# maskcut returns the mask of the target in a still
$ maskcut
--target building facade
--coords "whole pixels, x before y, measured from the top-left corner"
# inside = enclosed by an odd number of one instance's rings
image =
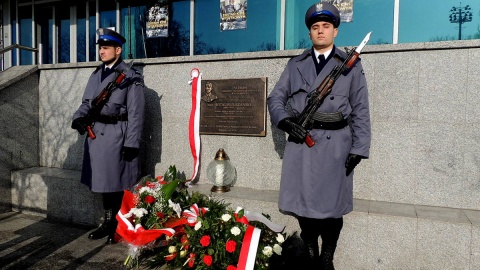
[[[161,57],[297,49],[310,47],[307,30],[304,23],[305,10],[319,0],[272,0],[252,1],[238,0],[78,0],[0,0],[0,49],[16,44],[36,49],[37,52],[14,49],[1,54],[2,69],[18,65],[68,63],[98,61],[95,30],[103,26],[115,29],[127,38],[122,58],[150,58]],[[338,6],[342,13],[341,33],[335,42],[339,46],[356,46],[368,32],[372,31],[372,37],[369,44],[392,44],[480,38],[480,2],[476,0],[466,0],[456,3],[433,0],[328,0]]]

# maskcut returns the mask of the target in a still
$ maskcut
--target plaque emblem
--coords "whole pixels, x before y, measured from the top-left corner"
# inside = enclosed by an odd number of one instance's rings
[[[205,94],[201,99],[206,102],[208,103],[213,101],[215,100],[219,98],[217,96],[213,94],[213,84],[210,82],[206,82],[205,87]]]

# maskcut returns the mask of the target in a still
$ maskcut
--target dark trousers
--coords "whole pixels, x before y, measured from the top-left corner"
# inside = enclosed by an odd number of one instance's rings
[[[102,192],[104,210],[112,210],[112,215],[116,215],[119,210],[120,210],[124,192],[122,190],[121,192],[103,193]]]
[[[329,246],[336,246],[338,241],[341,230],[343,227],[343,218],[336,218],[318,219],[302,217],[298,217],[299,224],[301,229],[301,238],[305,240],[318,242],[318,238],[321,237],[322,241],[322,246],[326,245]]]
[[[333,264],[333,260],[334,254],[341,231],[343,227],[343,218],[336,218],[318,219],[302,217],[297,217],[301,230],[300,236],[304,243],[307,254],[311,260],[311,265],[319,268],[314,269],[334,269]],[[322,241],[321,254],[319,254],[318,238],[321,237]]]

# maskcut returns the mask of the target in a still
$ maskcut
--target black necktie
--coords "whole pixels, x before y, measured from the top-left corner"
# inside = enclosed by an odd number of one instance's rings
[[[325,64],[326,60],[324,55],[322,54],[321,53],[318,57],[319,61],[319,64],[323,67]]]

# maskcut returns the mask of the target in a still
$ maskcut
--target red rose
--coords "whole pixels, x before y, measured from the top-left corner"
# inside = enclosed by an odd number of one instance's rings
[[[137,186],[136,186],[135,190],[136,188],[136,192],[137,191],[141,189],[142,187],[143,186],[139,185]]]
[[[151,196],[152,195],[147,195],[144,199],[144,200],[147,204],[151,204],[155,202],[156,201],[155,197]]]
[[[191,253],[190,256],[190,258],[188,262],[188,266],[191,268],[195,267],[194,266],[195,259],[194,261],[195,254]]]
[[[229,253],[233,253],[236,249],[236,242],[233,240],[228,240],[226,243],[226,249]]]
[[[237,270],[237,268],[236,267],[232,265],[228,265],[226,270]]]
[[[204,235],[200,240],[201,245],[205,247],[210,245],[210,236],[206,235]]]
[[[213,260],[211,256],[209,255],[204,255],[203,260],[204,263],[208,266],[210,266],[211,265]]]
[[[156,215],[158,218],[163,219],[164,218],[164,214],[160,212],[157,212]]]
[[[163,185],[167,184],[167,182],[163,180],[163,176],[157,176],[156,179],[159,183]]]
[[[146,184],[146,186],[153,189],[154,187],[155,189],[155,184],[151,182],[147,181]]]

